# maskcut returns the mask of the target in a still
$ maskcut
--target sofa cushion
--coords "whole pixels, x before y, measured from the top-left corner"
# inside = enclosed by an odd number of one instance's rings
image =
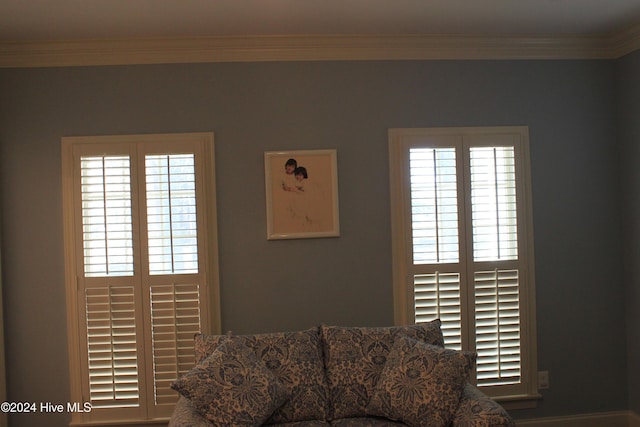
[[[479,390],[474,386],[470,384],[466,384],[461,397],[459,405],[456,411],[456,415],[453,421],[452,427],[465,427],[478,425],[496,427],[516,427],[515,422],[502,406]]]
[[[331,426],[338,427],[383,427],[402,426],[406,426],[406,424],[401,423],[390,420],[385,418],[371,417],[360,417],[356,418],[344,418],[331,421]]]
[[[252,426],[261,426],[288,397],[286,388],[255,354],[240,340],[230,338],[218,347],[211,355],[173,383],[172,387],[191,401],[193,405],[203,416],[217,425]]]
[[[267,422],[269,424],[276,424],[310,420],[322,420],[327,418],[328,396],[328,389],[325,377],[320,340],[320,329],[317,327],[302,331],[235,336],[234,339],[240,339],[255,353],[285,386],[290,397],[281,407],[277,409]],[[196,360],[200,360],[212,351],[226,339],[225,335],[200,335],[195,336]]]
[[[399,337],[395,343],[366,410],[372,415],[383,416],[405,423],[412,427],[445,427],[450,425],[460,401],[463,389],[475,364],[476,353],[452,350],[430,345],[407,337]]]
[[[423,342],[443,347],[444,343],[439,320],[435,320],[431,322],[414,325],[398,327],[351,327],[323,326],[322,330],[325,364],[330,395],[331,407],[331,417],[335,419],[366,416],[366,408],[379,377],[384,367],[395,340],[399,336],[408,336]]]
[[[203,417],[201,413],[194,407],[190,400],[183,396],[181,396],[176,403],[175,408],[168,423],[168,427],[181,427],[185,426],[194,427],[213,427],[213,425],[210,421]]]
[[[327,421],[321,420],[308,420],[306,421],[301,421],[289,423],[275,424],[279,427],[328,427],[331,425]]]

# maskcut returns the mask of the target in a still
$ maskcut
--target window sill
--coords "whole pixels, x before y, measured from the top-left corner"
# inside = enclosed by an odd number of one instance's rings
[[[491,398],[497,402],[507,410],[533,409],[537,407],[538,401],[542,399],[542,395],[538,393],[531,395],[521,395],[499,396],[493,397]]]

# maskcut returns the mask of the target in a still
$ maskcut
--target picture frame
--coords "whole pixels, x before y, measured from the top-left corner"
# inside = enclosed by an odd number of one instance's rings
[[[264,153],[265,171],[267,234],[267,240],[336,237],[340,236],[339,220],[337,164],[337,149],[320,149],[313,150],[269,151]]]

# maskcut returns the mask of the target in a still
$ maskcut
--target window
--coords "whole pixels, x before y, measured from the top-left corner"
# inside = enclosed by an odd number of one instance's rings
[[[98,421],[128,420],[128,422],[169,418],[178,395],[169,388],[170,383],[194,365],[193,335],[218,328],[217,259],[213,146],[212,133],[185,134],[62,138],[63,194],[66,279],[72,401],[91,404],[91,411],[73,413],[72,424],[88,424]]]
[[[492,397],[512,400],[537,396],[536,369],[534,275],[530,183],[528,159],[528,129],[524,127],[500,127],[496,128],[414,129],[392,129],[389,134],[391,179],[394,292],[396,322],[401,324],[426,322],[440,317],[446,345],[452,348],[476,351],[478,355],[475,384]]]

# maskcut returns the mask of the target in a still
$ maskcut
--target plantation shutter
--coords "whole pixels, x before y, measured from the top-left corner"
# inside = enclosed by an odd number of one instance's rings
[[[115,155],[111,156],[86,156],[81,159],[81,188],[84,261],[84,274],[88,277],[121,276],[130,276],[134,275],[133,260],[131,175],[130,157],[126,155]]]
[[[442,321],[442,329],[446,344],[452,348],[460,349],[462,341],[460,271],[447,270],[442,264],[458,264],[459,258],[458,184],[455,147],[443,147],[439,148],[413,148],[409,150],[412,246],[413,264],[424,266],[421,270],[428,274],[414,274],[415,323],[426,322],[438,318]]]
[[[148,293],[144,303],[151,323],[151,339],[147,343],[148,351],[152,356],[152,370],[148,366],[148,376],[153,379],[153,391],[149,397],[149,406],[157,408],[158,413],[169,415],[177,398],[176,392],[169,385],[182,374],[192,368],[195,360],[193,344],[193,336],[201,331],[200,312],[200,291],[203,281],[199,263],[199,255],[196,158],[195,153],[154,153],[144,155],[145,187],[144,207],[147,213],[141,218],[147,235],[146,241],[148,258],[147,273],[143,280]]]
[[[511,260],[517,260],[518,246],[515,158],[514,147],[493,147],[470,147],[468,153],[470,157],[470,173],[473,243],[473,258],[475,262],[484,261]]]
[[[496,270],[490,271],[477,271],[474,276],[475,308],[477,365],[477,377],[478,385],[491,385],[512,384],[520,382],[521,376],[520,323],[518,277],[518,270]]]
[[[472,212],[475,326],[475,347],[478,354],[477,365],[477,380],[479,385],[506,385],[520,383],[521,373],[518,248],[517,207],[517,194],[514,146],[469,147],[470,167],[470,187]],[[481,271],[487,267],[495,267],[488,271]]]
[[[198,272],[198,254],[195,173],[194,154],[178,154],[176,155],[148,155],[145,162],[147,217],[149,257],[149,275],[167,274],[185,274]]]
[[[441,327],[447,347],[459,350],[462,348],[461,317],[461,290],[460,273],[444,273],[436,272],[431,274],[418,274],[414,276],[415,323],[428,322],[439,318],[442,322]]]
[[[81,254],[83,270],[79,277],[80,292],[84,295],[78,298],[80,313],[84,312],[80,322],[84,326],[83,343],[86,353],[82,360],[88,380],[83,385],[83,401],[91,403],[93,415],[100,419],[100,412],[115,412],[120,416],[138,416],[141,398],[140,369],[141,342],[142,338],[141,317],[134,278],[133,229],[134,218],[131,155],[126,147],[118,147],[118,154],[84,155],[79,157],[80,183],[82,250]]]
[[[458,215],[458,203],[455,148],[436,148],[432,149],[410,149],[411,202],[412,212],[413,260],[414,264],[425,264],[450,262],[454,263],[459,261]]]
[[[419,323],[440,318],[446,347],[477,351],[476,383],[494,396],[535,394],[534,367],[530,353],[532,294],[529,281],[531,274],[527,228],[524,183],[527,174],[523,170],[523,128],[463,128],[460,133],[443,129],[429,130],[398,129],[391,132],[392,197],[397,201],[400,214],[394,217],[403,227],[394,229],[394,237],[405,243],[394,246],[394,256],[406,263],[397,269],[401,285],[395,293],[397,299],[410,295],[410,308],[405,312],[413,314],[412,322]]]
[[[122,407],[138,407],[140,402],[138,375],[138,361],[135,300],[133,286],[108,286],[86,289],[86,316],[89,372],[89,399],[94,409]]]
[[[177,378],[190,370],[194,365],[195,360],[193,342],[194,335],[200,331],[200,293],[198,284],[166,284],[150,286],[151,302],[152,333],[154,390],[154,401],[155,405],[172,404],[176,402],[176,393],[170,388],[170,384]]]
[[[123,137],[124,143],[116,137],[70,138],[64,146],[78,175],[74,175],[73,197],[76,201],[77,217],[75,221],[77,286],[78,328],[78,345],[72,346],[82,370],[76,379],[81,395],[74,395],[77,401],[92,403],[91,413],[71,415],[76,421],[127,420],[144,420],[168,417],[179,395],[169,387],[173,381],[193,367],[194,361],[193,336],[205,328],[208,317],[208,275],[203,263],[207,259],[206,216],[207,206],[203,166],[209,162],[205,157],[210,139],[206,134],[166,135],[141,136],[139,141],[131,141],[131,137]]]

